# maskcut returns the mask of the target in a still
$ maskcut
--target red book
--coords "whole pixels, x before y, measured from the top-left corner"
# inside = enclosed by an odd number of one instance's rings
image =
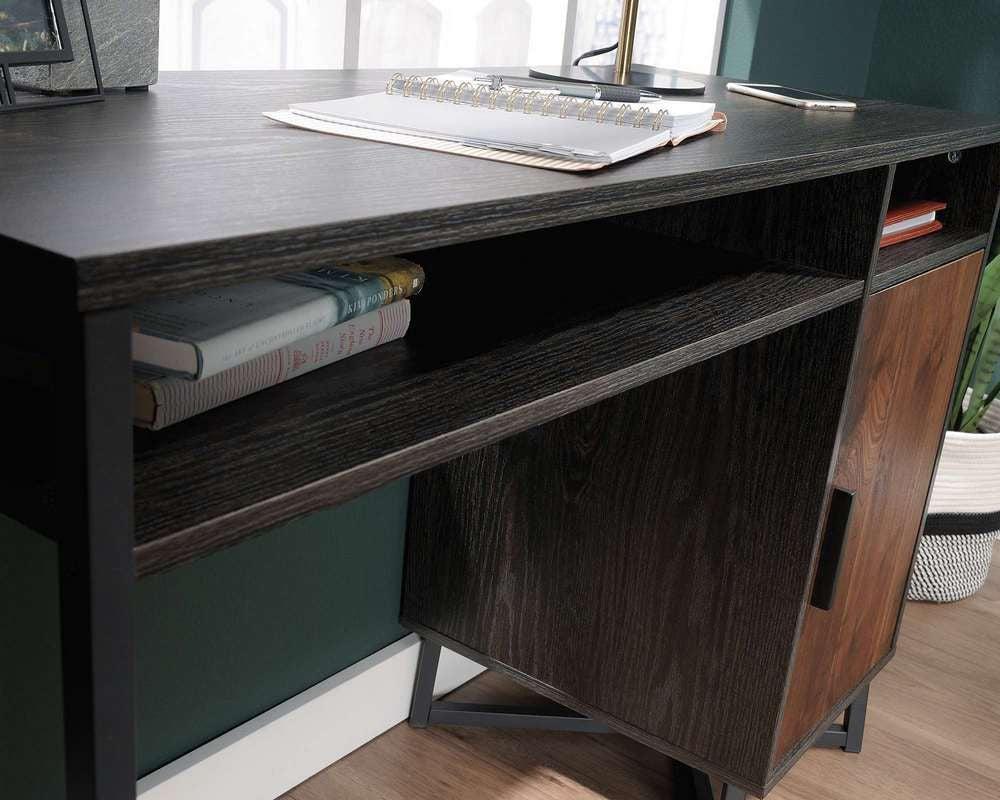
[[[880,243],[880,248],[932,233],[941,229],[943,225],[937,218],[937,213],[946,208],[945,202],[929,201],[909,201],[892,206],[887,212]]]

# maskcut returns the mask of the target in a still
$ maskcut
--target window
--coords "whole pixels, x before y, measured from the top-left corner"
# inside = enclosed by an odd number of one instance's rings
[[[453,68],[462,66],[551,65],[566,63],[583,51],[615,42],[620,16],[621,0],[161,0],[160,69],[262,69],[371,67]],[[715,72],[725,0],[644,0],[640,5],[635,54],[636,62],[703,72]],[[613,54],[588,63],[613,63]]]

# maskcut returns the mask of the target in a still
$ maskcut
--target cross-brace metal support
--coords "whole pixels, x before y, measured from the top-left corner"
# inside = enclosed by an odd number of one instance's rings
[[[498,728],[509,728],[598,733],[607,733],[611,730],[601,722],[561,707],[538,709],[526,706],[509,706],[433,700],[433,694],[441,650],[440,644],[422,639],[409,720],[411,727],[423,728],[433,725],[453,725]],[[845,752],[858,753],[861,749],[869,688],[865,687],[855,698],[845,712],[843,725],[834,724],[815,744],[824,747],[841,747]],[[694,800],[746,800],[748,792],[732,784],[724,783],[717,799],[708,775],[702,771],[674,761],[675,796]]]

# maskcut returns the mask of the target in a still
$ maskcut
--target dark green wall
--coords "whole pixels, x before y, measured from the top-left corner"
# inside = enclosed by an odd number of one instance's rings
[[[931,105],[996,116],[1000,115],[1000,3],[995,0],[951,0],[934,2],[907,0],[882,0],[866,92],[867,96],[925,105]]]
[[[762,5],[765,0],[728,0],[721,43],[718,74],[741,79],[747,79],[751,69]]]
[[[340,507],[315,514],[185,567],[140,581],[137,593],[137,744],[140,775],[148,772],[390,644],[406,633],[398,624],[408,484],[402,480]]]
[[[816,0],[762,0],[749,79],[758,82],[783,83],[798,87],[851,95],[864,95],[870,57],[878,19],[879,3],[871,0],[839,0],[835,2],[820,2]]]
[[[765,83],[776,83],[844,94],[863,95],[879,11],[879,2],[870,0],[840,0],[836,3],[817,0],[729,0],[720,54],[719,73],[731,77]]]
[[[0,796],[30,800],[61,800],[64,795],[62,764],[61,698],[59,651],[56,547],[53,543],[0,516]]]
[[[761,82],[783,83],[803,88],[1000,115],[1000,2],[993,0],[843,0],[729,0],[723,34],[719,74]]]
[[[139,775],[145,774],[397,640],[406,632],[397,625],[408,483],[401,480],[338,508],[318,513],[171,572],[139,581],[136,594],[137,740]],[[0,527],[0,590],[2,657],[0,664],[0,794],[25,800],[57,800],[62,795],[57,584],[54,545],[4,518]]]

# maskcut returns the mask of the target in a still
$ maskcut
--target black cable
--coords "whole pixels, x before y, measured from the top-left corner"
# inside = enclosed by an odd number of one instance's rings
[[[573,67],[578,66],[581,61],[585,59],[605,54],[613,51],[618,48],[618,43],[617,40],[614,44],[604,47],[585,52],[573,61]]]

